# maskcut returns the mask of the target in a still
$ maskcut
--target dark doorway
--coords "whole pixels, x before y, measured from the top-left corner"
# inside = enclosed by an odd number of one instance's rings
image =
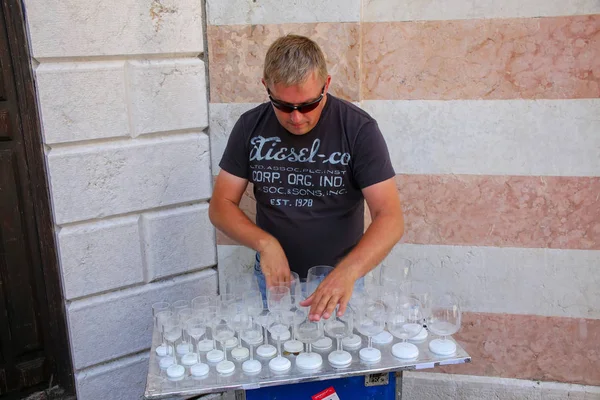
[[[73,381],[55,244],[43,150],[23,7],[20,0],[0,0],[0,228],[0,398],[18,398],[57,383],[69,391],[73,392]]]

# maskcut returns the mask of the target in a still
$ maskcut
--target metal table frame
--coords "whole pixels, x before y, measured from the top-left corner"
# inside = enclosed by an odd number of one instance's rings
[[[248,390],[271,386],[323,380],[398,371],[432,368],[438,365],[458,364],[471,362],[471,358],[458,343],[456,352],[453,356],[443,357],[431,353],[428,348],[428,342],[437,337],[431,334],[425,342],[417,343],[420,354],[416,360],[403,361],[391,355],[391,348],[398,340],[386,345],[372,345],[382,352],[382,360],[375,364],[368,365],[361,362],[358,355],[359,350],[349,351],[353,360],[349,368],[337,369],[330,366],[327,360],[327,355],[335,349],[335,340],[332,348],[326,351],[317,351],[323,358],[323,364],[318,370],[308,371],[301,370],[296,367],[294,355],[285,355],[292,361],[292,367],[286,373],[273,373],[268,366],[268,359],[255,358],[261,361],[263,365],[262,371],[258,375],[248,376],[241,370],[241,362],[235,362],[228,353],[228,360],[234,361],[237,369],[228,376],[221,375],[216,372],[215,364],[207,363],[205,356],[202,352],[202,361],[210,366],[210,373],[199,381],[188,376],[183,381],[173,382],[167,380],[165,372],[160,370],[158,363],[158,358],[153,350],[160,342],[159,334],[154,331],[145,394],[145,399],[188,398],[204,394],[236,390]],[[366,346],[367,339],[363,336],[363,346]]]

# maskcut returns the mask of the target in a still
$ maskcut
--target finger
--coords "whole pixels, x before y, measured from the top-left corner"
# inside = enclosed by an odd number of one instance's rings
[[[325,310],[331,298],[329,295],[322,295],[319,299],[317,303],[317,305],[314,309],[313,317],[318,321],[322,317]]]
[[[311,301],[311,305],[309,313],[309,319],[313,321],[319,321],[320,319],[321,313],[318,309],[321,300],[321,296],[318,294],[313,294]]]
[[[337,316],[342,317],[347,309],[348,299],[347,297],[343,297],[340,299],[339,306]]]
[[[313,302],[314,294],[313,294],[309,296],[309,297],[304,300],[300,302],[300,304],[302,307],[306,307],[311,306],[311,305]]]
[[[323,313],[323,318],[328,319],[333,315],[335,308],[338,304],[339,298],[338,296],[332,296],[329,300],[326,307],[324,312]]]

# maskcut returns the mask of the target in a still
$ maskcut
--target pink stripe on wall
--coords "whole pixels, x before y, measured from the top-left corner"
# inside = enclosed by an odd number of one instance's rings
[[[264,58],[269,45],[278,37],[290,33],[308,36],[317,42],[322,48],[327,61],[329,73],[333,76],[331,90],[333,94],[351,101],[359,100],[359,23],[307,23],[301,24],[256,25],[233,25],[209,26],[207,32],[210,62],[210,103],[245,102],[261,102],[268,101],[266,91],[261,82]]]
[[[362,100],[388,99],[436,99],[440,100],[461,99],[567,99],[600,97],[600,15],[561,17],[412,22],[381,22],[361,24],[362,34]]]
[[[564,382],[591,385],[600,385],[600,320],[525,315],[478,313],[463,313],[462,328],[454,337],[472,357],[472,364],[440,367],[441,372],[460,374]]]
[[[405,234],[403,241],[407,243],[510,247],[577,249],[600,249],[600,177],[560,177],[457,175],[397,175],[397,183],[402,201],[405,218]]]

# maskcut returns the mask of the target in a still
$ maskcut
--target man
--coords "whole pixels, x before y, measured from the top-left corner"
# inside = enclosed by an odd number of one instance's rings
[[[329,318],[339,303],[338,315],[343,315],[352,294],[354,283],[381,262],[403,235],[403,218],[393,170],[386,145],[375,120],[359,108],[327,93],[332,79],[327,72],[324,56],[318,45],[306,37],[287,35],[276,40],[269,48],[266,56],[262,81],[270,101],[242,114],[233,129],[223,156],[208,213],[213,224],[230,237],[257,252],[257,274],[264,279],[267,287],[290,280],[290,268],[304,278],[310,266],[330,265],[336,267],[302,305],[310,307],[310,319]],[[249,181],[253,183],[257,206],[257,224],[252,223],[239,208],[240,201]],[[364,234],[364,199],[368,204],[373,222]]]

